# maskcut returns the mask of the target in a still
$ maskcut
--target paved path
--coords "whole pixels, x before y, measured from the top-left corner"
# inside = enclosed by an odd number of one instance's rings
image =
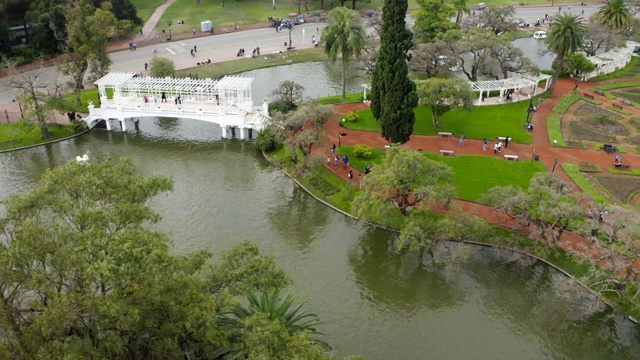
[[[149,39],[153,35],[155,35],[155,28],[158,22],[167,8],[178,0],[167,0],[166,2],[158,7],[144,25],[141,33],[136,36],[133,41],[136,43]]]

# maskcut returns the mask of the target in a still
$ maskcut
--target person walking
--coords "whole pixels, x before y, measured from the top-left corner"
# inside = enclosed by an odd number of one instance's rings
[[[461,133],[460,139],[459,141],[459,145],[464,145],[465,139],[466,138],[464,134],[465,133]]]
[[[331,158],[328,154],[327,159],[327,166],[329,167],[331,164]]]
[[[510,139],[508,135],[506,138],[505,136],[505,149],[509,148],[508,147],[508,146]]]
[[[334,163],[335,161],[335,166],[333,167],[338,168],[339,160],[338,156],[336,154],[335,158]]]
[[[503,143],[500,141],[498,143],[498,152],[501,152]]]
[[[498,151],[498,143],[497,143],[495,144],[494,145],[494,150],[493,154],[496,155]]]
[[[165,92],[162,92],[161,95],[161,102],[167,102],[167,98]]]
[[[348,174],[349,182],[349,184],[351,184],[353,180],[353,170],[350,170]]]
[[[345,169],[347,168],[349,163],[349,159],[347,155],[346,154],[343,158],[344,167]]]
[[[148,62],[147,64],[145,61],[144,66],[145,71],[149,70],[148,69]]]
[[[485,138],[484,137],[483,144],[483,151],[486,151],[488,144],[488,140]]]
[[[335,144],[333,144],[331,148],[331,152],[335,157],[336,153],[336,150],[337,148]]]

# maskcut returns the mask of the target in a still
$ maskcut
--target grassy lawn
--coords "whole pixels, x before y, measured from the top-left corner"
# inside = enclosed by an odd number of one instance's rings
[[[466,200],[477,201],[480,196],[488,191],[491,187],[510,185],[521,188],[527,188],[531,179],[535,173],[547,170],[542,163],[528,160],[518,161],[507,161],[501,158],[490,156],[462,156],[448,157],[432,153],[424,153],[427,158],[445,163],[453,169],[454,184],[458,198]]]
[[[325,97],[318,99],[319,102],[326,105],[335,104],[352,103],[361,102],[363,97],[363,93],[354,93],[352,94],[347,94],[345,99],[342,98],[342,95],[338,95]]]
[[[62,111],[73,111],[85,113],[88,113],[88,101],[92,101],[95,106],[99,108],[99,103],[98,88],[90,88],[92,89],[83,90],[81,93],[81,104],[77,104],[74,93],[68,94],[63,97],[54,104],[54,109]],[[109,98],[109,91],[107,91],[107,95]]]
[[[49,130],[51,133],[51,138],[47,139],[41,139],[41,128],[35,124],[31,123],[27,124],[21,123],[11,123],[7,124],[0,124],[0,150],[4,150],[42,143],[64,138],[74,134],[73,129],[69,126],[58,125],[52,124],[48,126]]]
[[[493,139],[497,136],[510,136],[516,143],[531,144],[531,134],[524,131],[523,125],[526,119],[526,111],[529,104],[524,102],[487,106],[477,106],[470,112],[459,110],[453,110],[447,113],[441,118],[440,125],[438,129],[433,126],[431,109],[427,107],[419,107],[413,110],[416,115],[416,121],[413,134],[424,135],[435,135],[440,131],[451,132],[458,136],[462,131],[468,139]],[[359,130],[381,131],[380,124],[376,122],[370,110],[363,110],[358,113],[360,117],[356,123],[349,123],[345,126],[350,129]]]
[[[579,169],[579,164],[563,163],[562,162],[561,166],[582,191],[589,195],[595,202],[601,203],[610,204],[610,202],[589,180]]]
[[[167,0],[132,0],[137,12],[138,17],[140,17],[145,23],[151,16],[157,7],[165,3]]]
[[[322,50],[325,48],[310,48],[279,54],[272,54],[262,55],[257,58],[246,58],[234,60],[203,66],[188,68],[176,71],[175,76],[179,78],[191,76],[201,78],[219,78],[228,75],[258,69],[291,64],[295,63],[317,61],[326,61],[327,57]]]
[[[447,164],[452,168],[457,197],[466,200],[477,201],[480,196],[493,186],[502,186],[511,185],[522,188],[526,188],[534,174],[546,170],[542,163],[528,160],[520,161],[506,161],[500,157],[486,156],[472,156],[462,155],[453,157],[443,156],[434,153],[424,152],[427,158]],[[338,150],[339,154],[349,156],[350,165],[361,171],[371,162],[374,166],[374,171],[380,164],[385,154],[384,150],[378,149],[373,149],[374,156],[367,160],[358,159],[353,156],[353,147],[342,146]]]
[[[214,29],[234,26],[237,21],[241,28],[243,24],[263,23],[268,21],[268,17],[281,18],[287,18],[289,13],[298,12],[298,3],[291,0],[282,0],[276,1],[276,9],[272,9],[272,1],[256,0],[230,1],[224,1],[224,7],[220,6],[222,1],[204,0],[199,4],[193,0],[179,0],[167,9],[157,24],[157,29],[161,32],[163,28],[168,32],[167,20],[173,20],[172,33],[184,33],[191,32],[194,26],[199,32],[201,21],[211,21]],[[308,1],[308,12],[312,13],[322,11],[319,1]],[[372,3],[365,6],[377,7],[382,8],[382,3]],[[300,11],[306,15],[305,3],[301,2]],[[328,0],[325,4],[325,9],[331,9]],[[177,24],[178,20],[184,20],[185,24]]]

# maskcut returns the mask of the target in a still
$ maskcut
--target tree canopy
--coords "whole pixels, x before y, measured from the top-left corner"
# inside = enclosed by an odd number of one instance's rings
[[[383,137],[392,143],[405,143],[410,139],[415,121],[413,110],[417,105],[418,98],[415,89],[415,83],[408,78],[408,62],[409,58],[408,51],[413,47],[412,34],[410,30],[406,28],[405,19],[408,3],[402,0],[390,0],[384,2],[383,13],[383,24],[380,32],[381,36],[381,44],[372,78],[371,108],[373,115],[381,124]]]
[[[545,40],[550,50],[556,54],[556,66],[552,83],[549,88],[549,92],[553,93],[555,86],[564,66],[563,64],[565,56],[572,54],[579,50],[582,46],[587,30],[586,26],[582,23],[582,19],[580,16],[565,12],[566,13],[559,14],[552,16],[547,38]]]
[[[142,176],[136,173],[130,160],[122,159],[118,162],[108,160],[81,165],[73,161],[45,173],[39,186],[25,194],[14,194],[6,202],[6,217],[0,219],[0,294],[3,304],[0,314],[0,352],[11,358],[107,358],[112,359],[187,358],[212,359],[220,357],[241,346],[262,359],[289,358],[291,354],[314,354],[304,358],[324,359],[323,348],[309,338],[308,329],[292,328],[281,318],[265,318],[259,314],[245,317],[242,324],[248,331],[239,340],[220,323],[221,316],[237,306],[238,297],[253,292],[274,293],[289,283],[282,270],[276,268],[273,258],[262,256],[255,245],[245,242],[224,252],[217,264],[207,265],[211,255],[207,250],[180,256],[169,253],[170,240],[166,235],[146,227],[161,218],[146,205],[150,198],[172,189],[172,180],[158,175]],[[264,347],[274,338],[279,339],[278,347]]]
[[[474,94],[471,87],[468,82],[463,79],[457,78],[448,79],[432,78],[418,82],[418,93],[421,105],[428,106],[432,108],[432,119],[435,127],[439,129],[440,123],[440,117],[450,110],[456,108],[461,108],[468,111],[472,110]]]

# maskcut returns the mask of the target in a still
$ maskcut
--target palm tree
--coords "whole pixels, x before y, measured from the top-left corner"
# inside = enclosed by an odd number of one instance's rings
[[[263,315],[272,320],[279,320],[286,329],[288,333],[292,335],[301,332],[305,332],[309,335],[324,335],[318,331],[316,327],[320,322],[319,317],[314,313],[310,313],[302,309],[303,303],[294,308],[292,307],[294,300],[293,296],[290,292],[283,297],[276,291],[266,293],[262,293],[258,295],[251,293],[247,296],[248,304],[246,307],[240,304],[236,304],[229,313],[225,314],[221,319],[221,323],[230,333],[230,338],[234,341],[240,341],[245,321],[250,318],[256,315]],[[319,345],[326,349],[330,349],[327,343],[315,338],[308,338],[311,342]],[[244,358],[241,350],[232,345],[230,352],[239,358]]]
[[[468,8],[466,4],[467,0],[453,0],[452,4],[456,10],[457,12],[456,19],[456,23],[459,24],[463,21],[462,20],[464,14],[468,14],[472,11]]]
[[[335,62],[340,54],[342,61],[342,97],[346,98],[346,72],[348,64],[352,57],[359,58],[361,57],[363,47],[366,45],[366,34],[364,29],[360,23],[359,15],[357,11],[350,10],[343,7],[339,7],[330,11],[328,17],[328,26],[323,30],[322,34],[325,44],[325,52],[328,56],[331,63]]]
[[[610,30],[609,37],[608,35],[605,51],[610,51],[612,40],[614,33],[618,33],[623,30],[629,27],[633,18],[631,13],[624,0],[607,0],[606,4],[600,8],[596,15],[599,22],[605,27]]]
[[[557,81],[561,73],[563,67],[564,57],[574,53],[580,49],[582,45],[583,39],[586,34],[587,30],[586,26],[582,22],[582,17],[566,12],[564,13],[555,15],[551,18],[550,29],[545,40],[549,49],[556,54],[556,67],[552,83],[549,89],[549,93],[553,93]]]

